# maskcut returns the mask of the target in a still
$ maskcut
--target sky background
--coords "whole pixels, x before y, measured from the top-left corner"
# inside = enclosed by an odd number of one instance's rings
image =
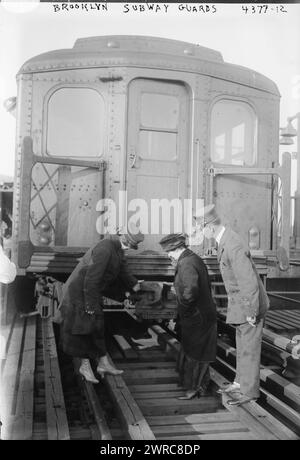
[[[206,13],[179,11],[178,5],[169,4],[168,12],[125,12],[124,4],[109,4],[109,12],[93,11],[71,11],[54,12],[53,4],[32,2],[28,3],[17,3],[12,0],[5,3],[0,3],[0,163],[0,175],[14,175],[15,119],[3,109],[3,101],[9,97],[17,94],[15,75],[25,61],[36,55],[53,49],[72,48],[76,39],[80,37],[115,34],[146,35],[182,40],[215,49],[221,52],[225,61],[247,67],[266,75],[276,83],[281,94],[281,126],[286,126],[286,118],[300,112],[300,4],[283,5],[287,13],[277,13],[275,5],[270,5],[267,13],[252,12],[250,3],[247,14],[240,4],[216,4],[217,13]],[[292,152],[296,150],[295,145],[291,147],[284,147],[284,150]]]

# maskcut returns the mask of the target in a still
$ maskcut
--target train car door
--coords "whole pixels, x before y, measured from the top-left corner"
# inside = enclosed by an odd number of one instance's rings
[[[128,126],[127,171],[128,217],[132,217],[134,213],[130,206],[131,200],[136,199],[143,200],[142,207],[147,216],[140,228],[144,231],[148,231],[143,244],[138,248],[142,251],[146,250],[161,251],[158,241],[166,234],[176,231],[182,231],[182,216],[180,207],[183,199],[188,197],[188,173],[189,157],[188,132],[188,97],[187,90],[183,84],[159,80],[137,79],[131,83],[129,91]]]
[[[264,132],[258,133],[257,116],[252,106],[244,101],[224,98],[215,103],[211,112],[211,123],[210,132],[211,136],[210,157],[214,167],[221,172],[213,178],[213,186],[210,199],[214,202],[222,219],[233,227],[244,239],[251,249],[270,249],[272,236],[270,231],[272,208],[272,191],[270,175],[258,175],[250,172],[260,167],[266,166],[265,152],[259,150],[258,135],[262,136]],[[238,174],[246,169],[248,170],[248,174]]]

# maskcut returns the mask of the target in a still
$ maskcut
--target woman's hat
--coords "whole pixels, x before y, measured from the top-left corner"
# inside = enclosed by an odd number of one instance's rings
[[[174,250],[182,246],[185,246],[186,244],[187,235],[184,233],[174,233],[168,235],[160,240],[159,243],[164,251],[166,252]]]

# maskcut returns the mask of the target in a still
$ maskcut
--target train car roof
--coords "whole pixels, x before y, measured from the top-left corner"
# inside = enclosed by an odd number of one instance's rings
[[[143,36],[115,36],[107,36],[91,37],[77,39],[72,49],[65,49],[50,51],[34,57],[25,62],[17,75],[24,74],[87,68],[110,67],[135,67],[158,68],[164,70],[175,70],[201,74],[241,84],[265,91],[278,96],[280,95],[276,84],[271,80],[263,75],[248,68],[224,62],[223,58],[220,52],[199,45],[171,39]]]

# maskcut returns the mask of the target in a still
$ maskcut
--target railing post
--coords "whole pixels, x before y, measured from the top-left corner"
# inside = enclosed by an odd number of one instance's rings
[[[294,207],[294,231],[295,243],[295,247],[296,249],[300,249],[300,192],[296,191],[295,193],[294,202],[295,200]]]
[[[31,136],[27,136],[23,139],[21,159],[21,167],[19,172],[17,173],[20,181],[21,192],[20,195],[20,202],[19,206],[20,210],[18,221],[16,223],[14,218],[14,224],[18,226],[18,237],[17,241],[18,247],[17,252],[18,256],[18,260],[15,260],[19,268],[25,268],[29,265],[33,250],[33,246],[30,240],[30,214],[31,192],[31,171],[34,163],[33,158],[34,157],[33,150],[33,142]]]
[[[294,227],[295,245],[296,249],[300,249],[300,113],[298,113],[297,116],[297,153],[296,151],[297,159],[297,188],[295,192],[295,202]]]
[[[282,224],[281,245],[285,250],[289,259],[290,245],[290,230],[291,202],[291,198],[290,200],[291,192],[291,157],[288,152],[284,152],[282,156],[281,178],[282,184]]]

